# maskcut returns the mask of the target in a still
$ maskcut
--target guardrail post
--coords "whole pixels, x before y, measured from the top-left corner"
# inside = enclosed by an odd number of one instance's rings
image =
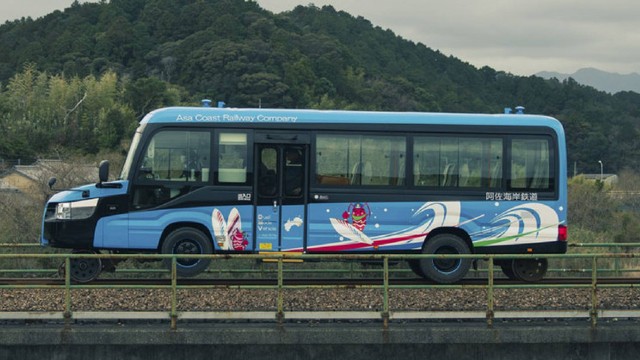
[[[277,312],[276,319],[278,324],[282,324],[284,320],[283,299],[283,258],[281,255],[278,259],[278,267],[277,290]]]
[[[389,260],[388,256],[384,256],[383,263],[383,272],[384,270],[383,279],[383,310],[382,314],[383,324],[383,328],[387,330],[390,316],[389,309]]]
[[[491,255],[488,260],[488,276],[487,299],[487,310],[486,315],[487,323],[488,327],[492,327],[493,325],[495,313],[494,315],[494,259]]]
[[[173,255],[171,265],[171,311],[170,315],[171,321],[171,330],[177,330],[177,259],[175,255]]]
[[[70,325],[72,315],[71,304],[71,272],[70,257],[66,256],[64,265],[65,267],[65,310],[63,315],[65,322],[65,326]]]
[[[592,277],[591,292],[591,296],[592,304],[590,314],[591,324],[592,328],[595,328],[597,324],[598,309],[597,288],[597,256],[592,257]]]

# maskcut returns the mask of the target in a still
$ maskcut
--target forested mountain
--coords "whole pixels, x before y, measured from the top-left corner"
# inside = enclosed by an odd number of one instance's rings
[[[274,14],[261,8],[254,1],[234,0],[111,0],[98,3],[74,4],[63,12],[57,11],[37,20],[25,18],[0,25],[0,157],[8,158],[27,155],[44,155],[59,148],[91,152],[117,148],[129,138],[138,120],[149,110],[165,105],[196,104],[204,97],[223,101],[234,107],[309,108],[500,113],[504,107],[525,106],[528,112],[555,116],[565,124],[569,146],[569,162],[577,164],[579,172],[599,171],[598,160],[603,160],[609,173],[627,167],[640,170],[640,95],[624,91],[613,96],[579,84],[570,79],[562,82],[534,77],[519,77],[487,67],[479,69],[456,58],[401,38],[392,32],[372,25],[368,20],[328,7],[300,6],[288,12]]]

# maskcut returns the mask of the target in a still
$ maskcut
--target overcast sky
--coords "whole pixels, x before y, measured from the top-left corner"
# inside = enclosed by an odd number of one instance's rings
[[[262,7],[276,13],[293,9],[296,5],[307,5],[312,3],[319,7],[327,5],[370,20],[373,25],[392,30],[396,34],[480,67],[487,65],[497,70],[507,71],[517,75],[530,75],[540,71],[554,71],[572,73],[581,68],[592,67],[611,72],[623,73],[640,72],[640,1],[636,0],[395,0],[256,0]],[[74,0],[0,0],[0,23],[26,16],[36,18],[69,6]]]

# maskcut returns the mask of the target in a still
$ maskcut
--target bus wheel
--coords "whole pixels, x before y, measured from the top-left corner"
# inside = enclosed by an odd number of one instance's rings
[[[420,265],[420,261],[416,259],[409,259],[411,260],[407,260],[408,265],[411,270],[417,275],[423,278],[427,277],[426,276],[422,270],[421,266]]]
[[[515,280],[519,279],[515,276],[513,269],[513,261],[511,260],[503,260],[498,263],[502,271],[507,278],[511,280]]]
[[[462,279],[467,273],[471,265],[472,259],[459,259],[451,258],[445,259],[434,258],[430,259],[420,259],[420,268],[426,277],[436,282],[445,284],[454,283]],[[461,238],[452,234],[439,234],[428,240],[423,248],[423,254],[438,255],[447,255],[470,254],[470,250],[466,242]]]
[[[543,278],[546,273],[548,266],[548,262],[546,258],[537,258],[533,259],[514,259],[511,266],[516,279],[527,282],[535,282],[539,281]]]
[[[161,250],[162,254],[211,254],[213,250],[212,244],[209,238],[199,230],[188,227],[184,227],[173,231],[169,234],[163,243]],[[192,277],[207,269],[210,263],[210,259],[177,258],[177,275],[184,277]],[[171,258],[163,259],[163,265],[171,270]]]
[[[70,261],[70,276],[72,281],[79,283],[87,283],[97,278],[102,270],[102,262],[100,258],[72,258]],[[97,252],[89,250],[74,250],[71,254],[97,254]]]

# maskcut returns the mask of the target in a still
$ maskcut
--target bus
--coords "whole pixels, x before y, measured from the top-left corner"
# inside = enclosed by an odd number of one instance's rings
[[[542,256],[498,261],[507,277],[527,281],[540,281],[548,267],[543,254],[567,252],[567,171],[565,137],[561,123],[550,117],[517,113],[475,114],[218,108],[205,106],[160,108],[146,115],[138,125],[118,181],[108,181],[109,162],[99,164],[99,182],[57,193],[48,200],[43,218],[41,243],[45,246],[71,249],[79,254],[96,252],[184,254],[288,252],[293,253],[422,254],[538,254]],[[464,277],[473,264],[471,257],[415,258],[407,262],[414,273],[438,283],[456,283]],[[72,258],[72,278],[79,282],[93,280],[107,265],[98,258]],[[178,276],[196,276],[208,267],[211,259],[179,257],[177,263]]]

